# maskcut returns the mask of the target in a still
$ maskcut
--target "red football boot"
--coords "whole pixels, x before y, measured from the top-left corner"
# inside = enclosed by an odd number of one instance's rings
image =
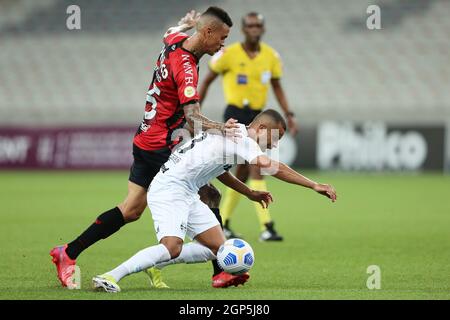
[[[75,270],[76,260],[72,260],[66,253],[65,250],[67,247],[67,243],[66,245],[54,247],[50,252],[50,254],[52,257],[52,262],[56,265],[58,278],[64,287],[72,287],[72,276]]]
[[[233,285],[237,286],[241,284],[243,285],[246,281],[247,282],[250,276],[248,273],[244,273],[239,275],[234,275],[227,273],[224,271],[212,277],[212,286],[215,288],[225,288]]]

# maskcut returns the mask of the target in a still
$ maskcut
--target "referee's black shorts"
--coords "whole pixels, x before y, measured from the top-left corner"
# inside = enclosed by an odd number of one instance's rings
[[[250,124],[253,120],[261,111],[262,110],[255,110],[251,109],[248,107],[240,108],[236,106],[232,105],[227,105],[227,106],[224,113],[224,122],[225,122],[230,118],[236,119],[239,123],[246,125],[246,126]]]
[[[150,151],[144,150],[133,144],[133,154],[134,160],[132,165],[130,169],[129,181],[130,181],[146,189],[148,189],[151,182],[156,175],[159,171],[161,166],[167,161],[172,151],[169,148],[165,148],[157,150]]]

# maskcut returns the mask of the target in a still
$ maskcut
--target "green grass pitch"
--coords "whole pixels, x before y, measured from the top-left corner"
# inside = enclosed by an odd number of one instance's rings
[[[111,269],[141,249],[156,242],[152,222],[148,209],[139,221],[126,226],[107,240],[103,240],[82,254],[78,261],[82,275],[82,290],[69,290],[61,288],[48,252],[53,246],[72,240],[103,211],[112,207],[126,195],[127,172],[4,172],[0,173],[1,222],[0,291],[0,299],[450,299],[450,177],[438,174],[411,175],[381,174],[356,174],[307,172],[313,179],[334,184],[338,192],[338,202],[334,204],[310,190],[283,183],[272,178],[267,181],[275,199],[271,212],[278,230],[286,239],[281,243],[258,243],[259,228],[252,203],[245,199],[241,200],[232,225],[253,246],[255,253],[255,265],[251,272],[250,281],[244,286],[213,290],[210,285],[211,264],[169,266],[164,271],[164,278],[172,289],[166,290],[149,289],[145,274],[135,274],[121,281],[122,292],[114,295],[91,291],[90,278]],[[381,269],[381,290],[369,290],[366,286],[367,275],[366,270],[369,265],[378,265]]]

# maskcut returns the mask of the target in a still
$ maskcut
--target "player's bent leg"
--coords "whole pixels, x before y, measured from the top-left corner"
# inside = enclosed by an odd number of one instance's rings
[[[211,261],[211,263],[213,267],[213,277],[222,272],[223,271],[219,265],[216,259],[215,259]],[[212,212],[213,212],[219,223],[222,230],[223,232],[223,225],[222,218],[220,214],[220,209],[218,208],[210,208]]]
[[[219,207],[221,199],[221,192],[211,183],[209,183],[201,188],[200,188],[199,192],[200,200],[208,206],[214,214],[219,222],[222,229],[223,229],[223,225]],[[222,272],[222,270],[219,266],[216,260],[211,261],[213,268],[213,276],[214,276]]]
[[[177,257],[175,257],[168,261],[156,264],[154,268],[161,269],[169,265],[183,263],[191,264],[196,263],[201,263],[216,259],[216,255],[215,254],[220,246],[225,240],[221,228],[217,225],[196,236],[194,239],[200,243],[192,242],[182,245],[181,251]],[[164,237],[161,241],[161,244],[164,239]]]
[[[189,264],[199,263],[203,263],[217,258],[215,255],[208,247],[196,242],[189,242],[191,243],[184,244],[182,248],[181,252],[179,256],[166,262],[158,263],[154,269],[158,269],[160,270],[168,265],[184,263]]]
[[[200,234],[195,237],[195,240],[207,247],[216,255],[219,248],[226,241],[225,236],[219,226],[211,228]],[[244,283],[248,281],[249,277],[249,273],[245,273],[240,275],[232,275],[223,271],[212,276],[212,286],[215,288],[225,288],[231,286],[237,286]]]
[[[217,220],[211,214],[211,210],[206,205],[200,201],[198,201],[193,203],[191,211],[189,216],[190,220],[188,226],[190,237],[193,238],[201,244],[210,249],[213,254],[215,255],[220,247],[226,240],[222,230]],[[212,286],[216,288],[221,287],[227,287],[231,285],[236,285],[241,284],[247,281],[248,275],[237,276],[226,273],[217,265],[218,272],[216,272],[212,278]]]
[[[160,263],[149,269],[145,271],[149,275],[152,286],[159,289],[162,288],[169,288],[161,279],[161,269],[169,265],[177,264],[182,263],[192,264],[197,263],[203,263],[209,261],[215,261],[216,257],[210,249],[203,245],[195,242],[189,242],[191,243],[184,244],[180,254],[177,258],[169,260],[170,261]]]
[[[167,237],[163,237],[160,241],[160,244],[164,245],[167,249],[170,255],[171,259],[173,259],[177,258],[180,254],[182,250],[183,245],[183,241],[181,238],[174,236],[165,236]]]
[[[182,250],[177,248],[181,240],[182,245],[182,239],[175,237],[166,237],[161,239],[161,243],[141,250],[129,259],[114,269],[103,274],[93,278],[92,281],[94,288],[109,292],[116,292],[120,291],[120,287],[117,291],[118,283],[123,278],[131,274],[139,272],[155,266],[156,264],[165,262],[170,260],[172,255],[176,255],[178,250]]]
[[[217,225],[201,233],[196,235],[194,239],[211,250],[212,251],[214,255],[216,255],[218,250],[222,244],[226,241],[226,239],[220,226],[221,225]]]
[[[206,247],[200,244],[192,242],[193,243],[184,244],[181,251],[180,255],[176,258],[163,263],[159,264],[154,267],[145,270],[145,272],[149,277],[151,287],[158,288],[158,289],[165,288],[170,288],[162,279],[162,274],[161,270],[165,267],[169,265],[181,263],[200,263],[205,262],[211,260],[213,267],[213,277],[219,274],[223,271],[218,264],[212,251]],[[222,223],[220,213],[218,208],[210,208],[219,222],[220,224],[220,228],[222,228]]]
[[[168,261],[156,264],[154,268],[161,269],[166,266],[174,264],[185,263],[189,264],[205,262],[216,259],[216,253],[219,248],[225,241],[222,230],[219,225],[217,225],[201,233],[194,238],[195,241],[182,245],[180,254]],[[160,240],[163,243],[164,238]],[[166,239],[164,243],[168,242]],[[169,248],[172,245],[168,245]]]
[[[58,277],[63,286],[70,286],[71,281],[77,257],[86,249],[101,239],[105,239],[119,230],[126,223],[137,220],[145,209],[146,205],[146,189],[132,182],[128,182],[128,193],[126,198],[119,206],[105,212],[98,216],[94,223],[90,226],[80,235],[74,240],[66,245],[53,248],[50,253],[52,257],[52,262],[56,265]]]
[[[128,181],[128,192],[127,196],[123,202],[117,206],[122,213],[125,223],[132,222],[138,220],[144,211],[147,205],[147,189],[133,182]]]

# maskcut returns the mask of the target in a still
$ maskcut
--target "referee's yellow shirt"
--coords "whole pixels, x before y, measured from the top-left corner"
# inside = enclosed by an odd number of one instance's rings
[[[270,81],[272,79],[279,79],[282,75],[282,65],[281,60],[277,52],[267,44],[260,42],[260,51],[255,57],[251,59],[244,50],[241,43],[234,43],[224,49],[213,56],[209,63],[210,69],[214,72],[223,75],[223,84],[224,94],[227,104],[234,105],[240,108],[247,106],[254,110],[262,110],[266,104]]]

